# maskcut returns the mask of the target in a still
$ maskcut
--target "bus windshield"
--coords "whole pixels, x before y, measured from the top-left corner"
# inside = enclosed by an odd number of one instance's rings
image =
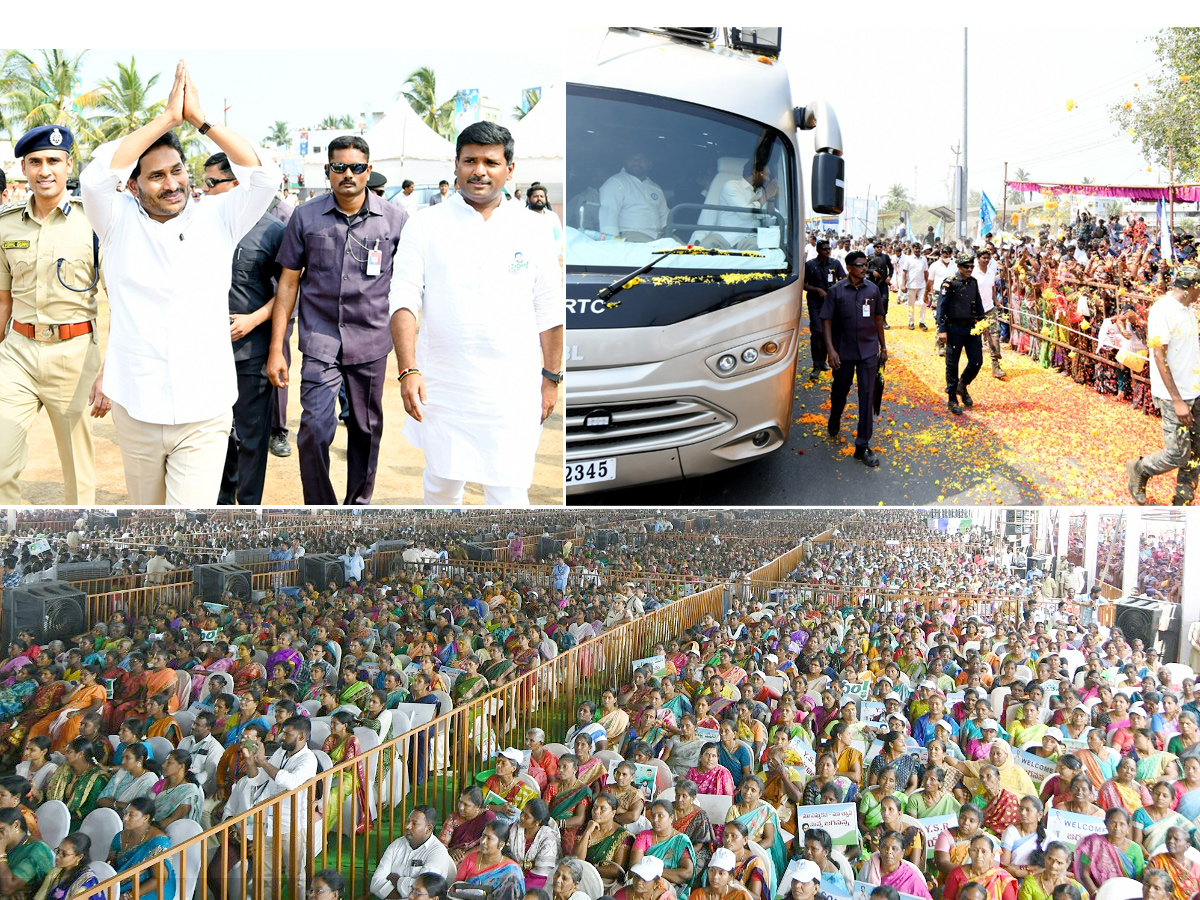
[[[658,258],[653,251],[688,245],[733,252],[729,255],[672,255],[653,269],[655,275],[684,274],[670,271],[684,269],[688,276],[742,271],[787,276],[795,265],[793,242],[795,162],[790,142],[775,128],[718,110],[648,94],[569,84],[567,94],[566,263],[580,272],[626,272]]]

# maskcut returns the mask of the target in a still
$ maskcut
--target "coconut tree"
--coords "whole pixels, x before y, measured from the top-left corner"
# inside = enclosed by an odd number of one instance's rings
[[[32,55],[21,51],[9,51],[5,56],[0,76],[0,106],[7,111],[5,116],[10,138],[38,125],[57,124],[69,128],[76,139],[73,152],[79,158],[81,145],[102,139],[85,114],[96,108],[102,98],[99,89],[83,91],[80,73],[86,50],[73,57],[60,49],[35,51]]]
[[[1025,196],[1023,192],[1014,190],[1009,192],[1009,202],[1019,205],[1025,203]],[[1019,166],[1014,173],[1013,180],[1020,182],[1027,182],[1031,177],[1030,173]]]
[[[536,106],[540,99],[540,92],[535,89],[524,89],[522,96],[522,103],[512,106],[512,114],[518,120],[522,119]]]
[[[319,129],[327,130],[352,129],[355,127],[355,121],[353,115],[327,115],[318,126]]]
[[[440,135],[449,138],[453,133],[454,98],[439,104],[437,100],[436,79],[434,71],[430,67],[422,66],[413,71],[406,80],[401,94],[409,103],[414,112],[431,128]]]
[[[263,138],[263,143],[274,143],[278,150],[288,147],[291,143],[290,136],[290,130],[287,122],[276,120],[271,131],[267,136]]]
[[[148,104],[148,95],[159,79],[159,74],[155,74],[145,81],[137,70],[135,56],[127,64],[117,61],[117,78],[105,78],[100,82],[98,102],[95,107],[102,113],[91,121],[104,140],[111,140],[135,130],[150,121],[162,111],[165,105],[163,100]]]

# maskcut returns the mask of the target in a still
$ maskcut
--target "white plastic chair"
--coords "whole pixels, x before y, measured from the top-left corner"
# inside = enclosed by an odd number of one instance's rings
[[[617,764],[625,760],[622,754],[614,750],[609,750],[596,751],[594,755],[598,758],[608,763],[616,762]]]
[[[89,863],[89,867],[100,883],[115,876],[117,872],[104,860],[98,860],[94,859]],[[119,888],[114,885],[109,894],[110,900],[117,900],[117,892]],[[95,848],[93,845],[93,853]]]
[[[121,817],[116,811],[110,808],[100,807],[88,814],[82,821],[79,830],[87,834],[91,840],[91,847],[90,854],[93,861],[105,861],[109,854],[113,837],[122,830],[123,824]]]
[[[173,714],[173,716],[180,728],[181,734],[185,737],[190,736],[192,732],[192,728],[197,712],[192,710],[181,710]]]
[[[172,855],[171,861],[175,870],[177,886],[183,879],[182,890],[178,895],[178,900],[192,900],[195,893],[200,871],[203,842],[196,842],[183,851]],[[190,819],[183,819],[170,823],[165,830],[173,848],[202,833],[200,824]]]
[[[308,743],[309,747],[319,751],[330,734],[329,720],[325,717],[316,718],[310,719],[310,725],[311,729],[310,736]]]
[[[1142,883],[1134,879],[1120,877],[1107,880],[1097,889],[1096,900],[1139,900],[1143,896]]]
[[[705,811],[711,822],[724,824],[727,814],[732,805],[732,797],[725,795],[698,794],[696,798],[696,804]]]
[[[192,681],[192,677],[190,673],[185,670],[180,670],[177,674],[177,682],[175,690],[178,705],[178,709],[182,710],[187,708],[191,701]]]
[[[319,699],[315,699],[302,702],[300,706],[308,712],[310,717],[315,715],[321,708],[321,704]]]
[[[70,813],[64,802],[56,800],[50,800],[42,803],[36,810],[36,818],[42,841],[52,849],[56,849],[70,831]]]
[[[174,745],[165,737],[157,736],[146,738],[152,750],[154,761],[160,766],[167,756],[170,753],[175,749]]]
[[[565,754],[574,752],[564,744],[555,742],[545,744],[545,749],[557,758],[559,758]]]
[[[605,894],[603,881],[595,866],[586,861],[580,861],[584,873],[578,887],[592,900],[597,900]]]
[[[120,737],[117,735],[109,735],[108,739],[114,751],[116,750],[120,743]]]

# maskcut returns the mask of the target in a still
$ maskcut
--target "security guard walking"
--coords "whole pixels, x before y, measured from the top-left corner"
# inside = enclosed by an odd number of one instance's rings
[[[974,261],[973,254],[965,253],[956,257],[957,274],[943,281],[939,296],[936,316],[940,340],[945,341],[946,384],[949,412],[962,416],[963,406],[958,403],[959,396],[967,408],[975,405],[966,389],[982,368],[982,337],[974,331],[975,325],[986,317],[977,281],[971,274]],[[960,355],[965,348],[967,358],[967,365],[960,377],[958,370]]]
[[[27,462],[27,434],[40,409],[46,409],[54,432],[64,476],[66,505],[95,504],[95,453],[86,407],[94,404],[93,416],[106,411],[107,400],[96,385],[103,364],[96,329],[99,299],[104,295],[99,280],[99,247],[80,201],[66,196],[73,136],[64,126],[51,125],[34,128],[21,137],[13,147],[32,194],[27,202],[0,210],[0,361],[0,505],[16,505],[21,501],[17,481]]]

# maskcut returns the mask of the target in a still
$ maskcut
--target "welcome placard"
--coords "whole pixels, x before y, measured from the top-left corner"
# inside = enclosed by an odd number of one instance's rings
[[[1057,770],[1057,764],[1052,760],[1038,756],[1028,751],[1018,749],[1013,751],[1014,761],[1024,769],[1029,774],[1036,784],[1040,784],[1044,779],[1054,774]]]
[[[1104,834],[1107,830],[1103,818],[1073,813],[1051,807],[1047,815],[1047,831],[1056,834],[1058,838],[1075,846],[1085,837],[1092,834]]]
[[[661,654],[633,661],[632,670],[635,672],[644,666],[649,665],[652,669],[652,677],[661,678],[669,674],[666,664],[665,654]]]
[[[805,806],[797,807],[797,819],[800,836],[804,833],[805,829],[820,828],[828,832],[835,846],[850,846],[860,843],[855,804],[850,803]]]

